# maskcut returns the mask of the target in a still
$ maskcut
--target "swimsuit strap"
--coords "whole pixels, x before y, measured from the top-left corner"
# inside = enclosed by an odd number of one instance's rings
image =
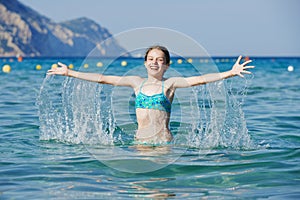
[[[147,80],[146,78],[142,83],[140,87],[139,92],[140,93],[144,84]]]

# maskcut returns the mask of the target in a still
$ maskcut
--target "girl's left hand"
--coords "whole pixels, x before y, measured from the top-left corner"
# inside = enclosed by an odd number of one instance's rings
[[[247,71],[247,69],[254,68],[256,67],[254,66],[248,66],[246,65],[252,62],[252,60],[245,61],[244,63],[240,64],[240,62],[242,58],[242,56],[239,56],[237,60],[233,66],[231,70],[231,72],[234,76],[237,75],[241,77],[243,77],[245,76],[241,73],[247,74],[251,74],[251,72]]]

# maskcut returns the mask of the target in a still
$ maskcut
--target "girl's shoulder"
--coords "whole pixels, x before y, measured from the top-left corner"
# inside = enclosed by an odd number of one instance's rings
[[[173,85],[175,83],[179,81],[182,81],[183,77],[172,77],[164,79],[165,84]]]
[[[170,89],[174,89],[183,87],[187,87],[188,83],[186,79],[187,78],[181,77],[172,77],[165,80],[165,86]]]
[[[137,90],[142,84],[146,79],[147,78],[143,78],[139,76],[127,76],[128,82],[129,80],[132,84],[132,88],[133,86],[134,90]]]
[[[166,88],[171,88],[174,84],[175,82],[176,84],[177,78],[178,77],[171,77],[169,78],[165,78],[164,80],[164,84]]]

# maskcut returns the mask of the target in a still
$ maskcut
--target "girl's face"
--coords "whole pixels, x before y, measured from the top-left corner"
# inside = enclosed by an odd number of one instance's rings
[[[156,76],[163,76],[163,75],[168,68],[169,66],[166,65],[166,61],[164,53],[161,50],[157,49],[152,49],[148,54],[146,60],[144,64],[147,69],[149,75]]]

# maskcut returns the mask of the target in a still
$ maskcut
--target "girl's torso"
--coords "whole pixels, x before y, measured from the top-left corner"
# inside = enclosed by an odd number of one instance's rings
[[[146,78],[139,88],[136,93],[136,99],[135,103],[136,109],[136,114],[138,125],[138,129],[136,135],[136,140],[143,142],[155,142],[153,143],[166,142],[172,140],[172,136],[169,130],[169,123],[171,108],[171,102],[165,94],[168,89],[164,85],[164,81],[160,82],[152,83],[148,83]]]

